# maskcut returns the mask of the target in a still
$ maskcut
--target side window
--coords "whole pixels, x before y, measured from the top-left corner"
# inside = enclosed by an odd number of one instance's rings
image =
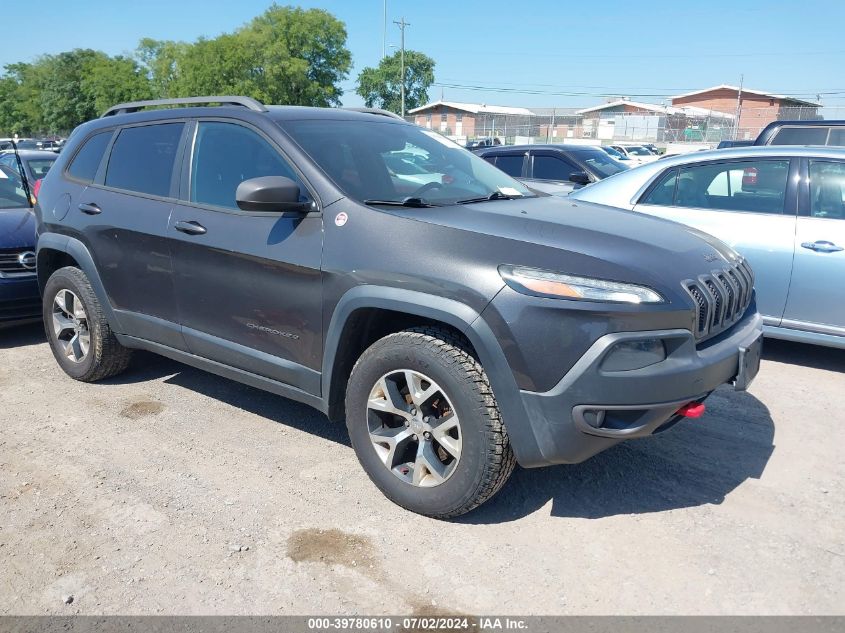
[[[495,159],[495,165],[496,167],[510,176],[515,177],[521,177],[524,159],[524,155],[521,154],[517,155],[498,155]]]
[[[199,122],[192,158],[190,201],[237,210],[236,193],[238,185],[245,180],[265,176],[284,176],[298,183],[300,187],[300,201],[309,201],[308,192],[292,168],[266,140],[252,130],[237,124],[217,122]]]
[[[109,157],[105,180],[105,186],[158,196],[169,196],[176,153],[184,125],[180,122],[126,128],[120,131]]]
[[[535,155],[533,161],[533,173],[532,177],[536,179],[542,179],[564,181],[568,181],[570,175],[574,172],[584,171],[571,162],[559,157],[551,156]]]
[[[678,169],[671,169],[663,175],[645,196],[639,202],[639,204],[646,204],[664,206],[672,206],[673,204],[678,173]]]
[[[89,183],[93,181],[113,132],[113,130],[98,133],[92,136],[85,142],[72,161],[67,169],[67,173],[73,178],[85,182]]]
[[[673,206],[733,211],[779,214],[783,212],[789,169],[789,160],[763,160],[761,161],[743,161],[689,166],[680,168],[675,189]]]
[[[827,142],[828,128],[818,127],[783,127],[776,133],[771,143],[773,145],[825,145]]]
[[[812,160],[809,165],[810,189],[810,213],[811,217],[836,219],[845,220],[845,168],[845,163],[829,161],[818,161]]]
[[[836,146],[838,147],[845,146],[845,127],[838,127],[834,128],[831,128],[827,143],[830,146]]]

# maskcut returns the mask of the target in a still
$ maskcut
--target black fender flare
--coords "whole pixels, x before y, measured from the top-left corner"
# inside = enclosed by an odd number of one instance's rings
[[[379,308],[422,317],[450,325],[464,334],[473,346],[488,377],[518,461],[521,455],[533,455],[536,451],[536,440],[526,418],[526,413],[518,386],[499,342],[488,325],[474,309],[455,300],[408,289],[369,285],[362,285],[351,289],[342,296],[335,308],[327,332],[322,370],[321,385],[323,402],[329,402],[332,375],[342,332],[347,321],[355,310],[363,308]]]
[[[61,234],[48,232],[39,235],[36,250],[38,266],[42,260],[42,252],[48,250],[57,251],[71,256],[77,263],[88,279],[106,317],[113,331],[120,334],[124,331],[117,316],[112,308],[111,304],[92,257],[84,243],[75,238]],[[39,274],[39,284],[42,295],[46,281]]]

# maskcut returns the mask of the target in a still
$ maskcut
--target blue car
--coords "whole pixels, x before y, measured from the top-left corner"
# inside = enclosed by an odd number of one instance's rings
[[[17,172],[5,166],[0,165],[0,327],[23,322],[37,320],[41,318],[41,304],[37,280],[35,246],[36,242],[35,219]]]

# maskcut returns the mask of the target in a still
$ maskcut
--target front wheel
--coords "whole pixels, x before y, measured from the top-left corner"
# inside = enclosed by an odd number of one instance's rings
[[[87,277],[80,269],[73,267],[64,267],[53,273],[45,285],[43,301],[43,318],[48,341],[55,358],[65,373],[78,381],[93,382],[119,374],[128,366],[132,351],[120,345],[112,331]]]
[[[516,463],[485,371],[468,350],[466,344],[448,331],[426,326],[389,335],[375,343],[363,353],[353,369],[347,389],[346,406],[347,424],[353,447],[361,464],[371,479],[387,497],[399,505],[415,512],[438,518],[450,518],[466,513],[492,497],[507,480]]]

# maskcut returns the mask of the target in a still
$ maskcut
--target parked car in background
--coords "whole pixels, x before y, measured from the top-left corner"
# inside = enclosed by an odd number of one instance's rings
[[[468,141],[464,147],[471,150],[479,148],[486,147],[498,146],[502,145],[502,141],[497,137],[486,137]]]
[[[642,146],[643,147],[649,150],[652,154],[656,155],[660,155],[661,154],[659,149],[655,144],[649,143],[643,143]]]
[[[511,176],[538,190],[555,195],[566,195],[571,191],[625,170],[629,167],[616,160],[595,146],[556,144],[541,145],[503,146],[475,150],[475,153]]]
[[[620,162],[630,168],[635,166],[639,164],[639,162],[633,160],[625,154],[622,153],[612,147],[608,146],[594,146],[598,147],[616,160]]]
[[[610,146],[617,151],[625,155],[630,159],[638,164],[642,164],[655,161],[660,157],[641,145],[623,145],[615,144]]]
[[[716,149],[725,149],[737,147],[745,147],[750,146],[754,144],[754,140],[724,140],[719,142]]]
[[[41,304],[36,274],[36,244],[35,219],[17,170],[12,169],[4,165],[0,165],[0,327],[27,321],[37,320],[41,314]]]
[[[753,142],[754,146],[777,145],[845,146],[845,120],[809,120],[785,121],[775,121],[767,125]]]
[[[771,146],[707,151],[667,158],[571,194],[578,199],[648,213],[696,227],[729,243],[748,259],[757,274],[758,303],[769,336],[845,348],[845,149]],[[726,290],[732,293],[735,280],[727,279]]]
[[[249,98],[220,96],[123,104],[77,129],[42,186],[38,204],[38,267],[48,342],[60,368],[74,379],[92,383],[115,375],[127,368],[132,349],[146,349],[310,405],[347,425],[353,450],[375,485],[397,504],[423,514],[447,519],[472,510],[502,488],[517,462],[526,467],[580,462],[628,438],[647,436],[704,411],[703,399],[726,382],[744,390],[759,368],[762,331],[748,266],[737,253],[718,240],[687,227],[638,214],[541,195],[435,132],[384,116],[326,108],[265,106]],[[695,300],[715,274],[740,276],[743,283],[730,311],[704,323]],[[449,176],[406,191],[397,188],[386,162],[398,153],[422,156],[430,172]]]
[[[22,165],[24,169],[24,174],[31,189],[35,187],[36,182],[44,178],[58,157],[58,154],[52,151],[40,150],[19,150],[18,153]],[[14,151],[5,151],[0,153],[0,165],[4,165],[13,169],[17,172],[19,171],[17,159]]]

